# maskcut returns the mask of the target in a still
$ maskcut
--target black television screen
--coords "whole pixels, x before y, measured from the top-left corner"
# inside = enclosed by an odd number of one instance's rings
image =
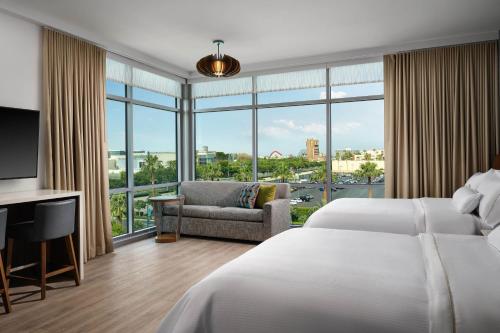
[[[31,178],[37,177],[38,152],[39,130],[39,111],[10,108],[0,106],[0,179]]]

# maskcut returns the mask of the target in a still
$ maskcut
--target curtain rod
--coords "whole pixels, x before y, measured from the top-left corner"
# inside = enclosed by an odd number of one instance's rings
[[[436,49],[453,47],[457,47],[475,44],[485,43],[489,43],[494,42],[498,43],[500,39],[500,35],[499,38],[495,39],[486,40],[480,41],[476,41],[463,43],[459,43],[455,44],[438,46],[421,48],[409,50],[404,50],[393,53],[395,54],[401,54],[429,50]]]
[[[41,25],[42,29],[45,29],[57,32],[72,38],[74,38],[85,42],[100,48],[111,54],[124,58],[128,60],[161,72],[169,76],[172,76],[183,81],[183,83],[187,83],[187,78],[181,76],[176,74],[170,73],[158,67],[144,62],[133,58],[129,56],[124,55],[114,51],[98,43],[81,37],[59,29],[45,25]]]

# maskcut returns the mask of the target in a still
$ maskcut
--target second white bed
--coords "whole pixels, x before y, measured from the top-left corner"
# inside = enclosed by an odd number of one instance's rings
[[[320,228],[358,230],[415,235],[428,232],[435,233],[459,234],[470,235],[479,234],[481,229],[490,228],[481,224],[481,220],[476,214],[461,214],[455,208],[450,198],[391,199],[342,198],[333,201],[311,215],[304,227],[309,228]]]

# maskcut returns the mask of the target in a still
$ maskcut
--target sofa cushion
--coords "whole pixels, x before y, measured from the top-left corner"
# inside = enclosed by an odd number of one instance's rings
[[[180,194],[185,195],[185,205],[203,205],[227,207],[237,207],[237,203],[240,192],[243,186],[254,183],[249,182],[213,181],[182,181],[180,188]],[[290,185],[285,183],[264,183],[261,185],[276,185],[276,190],[275,199],[282,199],[290,197]]]
[[[258,195],[255,203],[255,207],[258,208],[263,208],[265,203],[271,201],[273,201],[276,195],[276,186],[277,185],[274,184],[270,185],[261,185],[259,189]]]
[[[239,195],[245,183],[222,181],[185,181],[181,183],[180,194],[185,195],[185,205],[203,205],[227,207],[236,207]]]
[[[217,206],[211,206],[189,205],[183,205],[183,216],[189,217],[204,218],[211,218],[210,214],[213,211],[221,208]],[[163,214],[172,216],[177,216],[178,206],[165,206],[163,209]]]
[[[210,216],[212,219],[227,220],[237,221],[258,222],[263,222],[263,209],[249,209],[237,207],[220,207],[219,209],[215,209],[210,211]]]
[[[259,182],[254,184],[250,184],[243,186],[238,199],[238,206],[244,208],[252,209],[254,208],[257,197],[259,190],[260,186]]]

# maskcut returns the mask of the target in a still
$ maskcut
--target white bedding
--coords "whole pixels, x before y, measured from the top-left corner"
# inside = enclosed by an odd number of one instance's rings
[[[163,320],[158,332],[208,333],[321,332],[500,332],[500,256],[496,249],[487,245],[482,237],[425,234],[416,236],[357,231],[317,229],[293,229],[277,235],[217,270],[190,289]]]
[[[344,198],[332,201],[311,215],[304,226],[308,228],[323,228],[373,231],[414,235],[427,232],[436,233],[461,234],[478,234],[482,227],[480,218],[473,214],[462,214],[457,211],[452,203],[452,199],[446,198],[395,199],[378,199]]]

